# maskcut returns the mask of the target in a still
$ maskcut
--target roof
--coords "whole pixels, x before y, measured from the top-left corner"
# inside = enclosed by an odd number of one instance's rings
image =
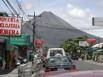
[[[49,50],[65,50],[62,48],[49,48]]]

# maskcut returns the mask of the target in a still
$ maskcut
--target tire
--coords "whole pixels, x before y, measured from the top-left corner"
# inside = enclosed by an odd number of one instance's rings
[[[68,68],[64,68],[64,70],[71,70]]]
[[[57,68],[54,68],[54,71],[57,71]]]
[[[48,72],[52,70],[46,67],[45,70],[45,72]]]

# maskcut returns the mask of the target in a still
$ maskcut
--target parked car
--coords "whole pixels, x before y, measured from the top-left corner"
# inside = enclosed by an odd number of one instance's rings
[[[77,54],[72,54],[71,57],[71,59],[76,60],[80,59],[79,58],[79,55]]]
[[[63,48],[49,48],[47,54],[47,59],[51,57],[58,56],[66,56],[65,52]]]
[[[76,70],[76,67],[73,63],[71,59],[66,56],[61,56],[63,57],[52,57],[48,59],[46,63],[45,70],[46,72],[51,71],[56,71],[60,69],[69,70]]]

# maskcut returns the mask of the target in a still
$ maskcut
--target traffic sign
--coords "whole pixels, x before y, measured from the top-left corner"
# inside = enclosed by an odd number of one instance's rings
[[[95,26],[103,26],[103,17],[93,17],[92,20],[92,25]]]

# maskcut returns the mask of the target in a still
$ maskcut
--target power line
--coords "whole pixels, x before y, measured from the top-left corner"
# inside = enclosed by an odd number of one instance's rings
[[[15,14],[16,15],[18,16],[18,14],[14,7],[13,7],[9,1],[10,0],[5,0],[8,4],[12,10]]]
[[[20,10],[23,14],[25,17],[25,18],[29,20],[29,19],[26,14],[18,0],[15,0],[15,1],[17,4]]]
[[[11,13],[13,16],[14,14],[10,8],[4,0],[1,1],[6,5],[6,6]]]

